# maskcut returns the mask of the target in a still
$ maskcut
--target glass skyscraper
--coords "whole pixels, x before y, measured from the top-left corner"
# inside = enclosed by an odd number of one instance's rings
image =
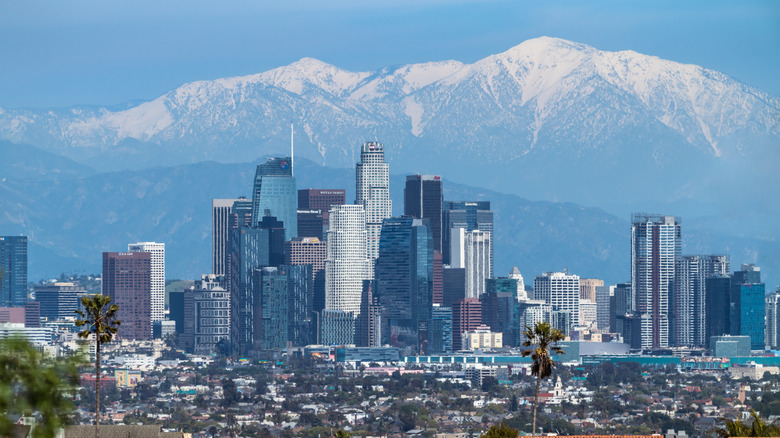
[[[298,196],[295,179],[293,175],[292,162],[290,157],[282,157],[278,158],[271,158],[267,161],[257,166],[252,199],[252,225],[258,225],[264,216],[273,216],[283,223],[285,230],[285,241],[291,240],[297,232],[297,202]]]
[[[277,350],[293,346],[304,346],[312,343],[313,327],[313,317],[311,307],[312,286],[311,271],[311,265],[282,265],[277,268],[273,267],[266,267],[255,270],[256,279],[255,286],[260,305],[256,312],[259,316],[260,322],[259,327],[262,350]]]
[[[490,248],[491,248],[490,259],[491,267],[493,259],[492,243],[493,227],[493,213],[490,209],[490,201],[444,201],[443,206],[443,241],[442,245],[443,259],[443,264],[452,264],[451,257],[450,248],[453,237],[452,236],[453,229],[462,228],[467,231],[477,230],[490,233],[491,237]]]
[[[632,215],[631,258],[631,274],[632,294],[635,301],[635,309],[641,321],[641,345],[643,349],[656,349],[670,347],[670,302],[677,264],[681,257],[681,222],[679,217],[640,213]]]
[[[418,174],[407,176],[404,192],[404,215],[413,217],[419,219],[428,218],[430,225],[433,238],[434,250],[442,252],[443,207],[443,193],[441,176],[437,175],[423,175]]]
[[[676,276],[674,284],[674,318],[673,331],[676,346],[703,347],[707,345],[706,332],[706,279],[718,276],[729,275],[730,269],[729,256],[721,255],[690,255],[682,257],[676,271]]]
[[[21,307],[25,305],[26,299],[28,262],[27,255],[27,249],[28,243],[27,236],[0,236],[0,307]]]
[[[731,283],[731,312],[730,319],[732,335],[751,336],[751,350],[763,350],[765,346],[765,286],[760,279],[760,269],[751,264],[743,264],[740,271],[734,272]]]

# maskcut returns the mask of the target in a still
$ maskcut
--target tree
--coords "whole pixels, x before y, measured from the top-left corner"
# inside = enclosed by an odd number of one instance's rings
[[[111,341],[116,333],[121,323],[117,318],[117,314],[119,307],[115,304],[110,304],[111,297],[98,294],[91,297],[87,296],[82,297],[81,301],[84,311],[78,310],[75,311],[79,317],[74,324],[78,327],[85,327],[84,330],[78,333],[79,338],[85,339],[93,335],[96,343],[96,383],[95,436],[99,437],[99,415],[100,385],[100,357],[101,345]]]
[[[15,422],[9,417],[16,415],[37,415],[36,424],[32,432],[32,437],[38,438],[55,436],[56,431],[68,423],[69,414],[73,412],[73,405],[67,393],[76,389],[79,381],[78,366],[80,361],[78,357],[67,359],[48,359],[40,353],[26,340],[19,338],[12,338],[0,341],[0,436],[16,436],[13,431]]]
[[[555,363],[552,357],[552,353],[558,354],[562,354],[563,350],[554,344],[565,338],[562,332],[558,329],[552,328],[548,322],[537,322],[532,330],[528,325],[523,332],[527,340],[522,344],[526,347],[533,347],[522,352],[523,357],[531,356],[533,361],[532,368],[532,375],[537,376],[537,381],[535,391],[533,417],[532,434],[536,435],[536,424],[539,392],[541,380],[550,376]]]
[[[494,425],[489,428],[488,431],[482,434],[480,438],[517,438],[518,434],[518,429],[514,429],[502,422],[498,425]]]
[[[716,430],[717,435],[724,438],[731,437],[776,437],[780,436],[780,427],[771,424],[767,424],[758,414],[755,410],[751,410],[750,413],[753,419],[753,423],[750,427],[744,422],[738,419],[732,420],[726,420],[723,428]]]

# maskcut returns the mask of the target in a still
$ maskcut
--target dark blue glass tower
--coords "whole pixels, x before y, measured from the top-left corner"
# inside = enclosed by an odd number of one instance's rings
[[[763,350],[765,346],[765,328],[764,324],[765,286],[760,280],[760,269],[751,264],[743,264],[741,270],[733,273],[731,284],[731,309],[730,315],[731,335],[751,336],[751,350]]]
[[[432,306],[431,318],[428,329],[428,354],[452,353],[452,309],[449,307],[442,307],[438,305]]]
[[[28,260],[27,259],[27,236],[0,236],[0,307],[21,307],[25,305],[26,299]]]
[[[312,328],[313,318],[311,306],[312,286],[311,265],[282,265],[277,268],[267,267],[255,270],[255,293],[260,303],[254,314],[259,315],[258,331],[254,334],[261,339],[261,348],[265,350],[278,350],[292,346],[304,346],[312,343]]]
[[[257,166],[253,190],[252,207],[252,225],[259,224],[264,216],[274,216],[285,225],[285,241],[291,240],[297,232],[297,205],[298,195],[290,157],[269,158],[268,161]]]

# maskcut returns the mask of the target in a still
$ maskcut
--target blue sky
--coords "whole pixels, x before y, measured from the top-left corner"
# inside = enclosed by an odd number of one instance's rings
[[[373,70],[389,65],[448,59],[470,62],[507,49],[527,39],[545,35],[583,42],[604,50],[631,50],[719,70],[741,81],[780,96],[780,1],[554,1],[362,1],[294,1],[288,2],[171,0],[63,1],[27,0],[0,4],[0,107],[59,107],[77,104],[113,105],[136,99],[151,99],[186,82],[257,73],[310,56],[350,70]]]

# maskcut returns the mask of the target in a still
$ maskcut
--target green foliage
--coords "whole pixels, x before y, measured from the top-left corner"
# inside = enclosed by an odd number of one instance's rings
[[[780,437],[780,426],[769,424],[759,416],[755,410],[751,410],[750,413],[753,420],[751,425],[749,426],[744,422],[738,419],[732,420],[725,420],[724,427],[715,431],[719,437]]]
[[[518,430],[511,427],[502,422],[498,425],[494,425],[489,428],[488,431],[481,435],[481,438],[517,438],[518,434]]]
[[[538,396],[541,380],[551,375],[555,364],[552,354],[564,354],[564,350],[554,344],[566,338],[561,331],[551,327],[548,322],[538,322],[533,329],[527,325],[524,331],[526,339],[523,345],[530,348],[522,352],[523,357],[531,356],[533,362],[532,367],[532,375],[537,376],[537,382],[535,392],[532,433],[536,435],[536,419],[538,404]]]
[[[13,423],[10,417],[14,415],[35,416],[37,422],[32,434],[32,438],[54,437],[56,431],[68,423],[69,416],[73,411],[73,404],[67,396],[67,392],[74,392],[78,384],[78,374],[79,358],[54,360],[45,358],[26,340],[15,338],[0,341],[0,436],[12,436]]]

